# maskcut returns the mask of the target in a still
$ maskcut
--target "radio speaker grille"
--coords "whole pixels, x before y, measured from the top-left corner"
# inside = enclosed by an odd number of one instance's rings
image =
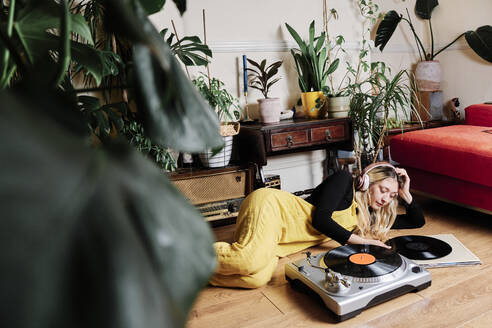
[[[235,172],[229,172],[221,174],[201,176],[184,179],[178,179],[173,181],[177,188],[189,199],[191,203],[195,205],[225,200],[229,199],[245,197],[248,193],[248,189],[247,171],[237,171]]]

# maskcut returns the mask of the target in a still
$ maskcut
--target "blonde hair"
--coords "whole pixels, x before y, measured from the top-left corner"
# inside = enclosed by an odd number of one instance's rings
[[[371,211],[369,210],[371,201],[369,189],[362,191],[356,191],[354,196],[358,206],[357,212],[358,224],[354,232],[356,234],[364,238],[376,239],[385,242],[387,239],[387,235],[396,218],[397,213],[398,201],[396,197],[387,205],[378,210]],[[368,174],[370,181],[370,185],[381,181],[388,178],[392,178],[397,179],[400,188],[402,181],[393,168],[388,166],[381,166],[370,170],[367,174]]]

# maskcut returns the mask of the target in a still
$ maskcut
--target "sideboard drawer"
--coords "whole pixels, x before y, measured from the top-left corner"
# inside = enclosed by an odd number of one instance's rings
[[[272,133],[271,138],[271,142],[272,150],[291,148],[306,144],[309,142],[309,138],[308,129],[304,129],[306,130],[293,131],[278,133]]]
[[[329,142],[337,140],[343,140],[345,137],[345,129],[343,124],[339,124],[341,125],[336,125],[314,128],[311,129],[311,142]]]
[[[305,151],[309,151],[321,149],[350,149],[352,144],[352,124],[349,118],[334,118],[318,119],[296,118],[292,120],[284,120],[277,123],[267,124],[246,124],[242,125],[239,134],[235,139],[239,149],[239,158],[245,163],[253,162],[266,164],[266,157],[272,155],[277,155]],[[250,147],[258,147],[254,150]]]

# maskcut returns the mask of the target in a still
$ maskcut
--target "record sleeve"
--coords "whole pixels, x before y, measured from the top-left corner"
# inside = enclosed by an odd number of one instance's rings
[[[428,235],[434,238],[439,239],[449,244],[452,248],[452,252],[449,254],[443,257],[435,259],[423,260],[412,260],[416,263],[426,268],[431,268],[446,267],[457,266],[478,265],[482,264],[479,258],[465,246],[452,234],[439,234],[435,235]]]
[[[428,260],[441,258],[448,255],[452,252],[452,247],[448,243],[436,238],[419,235],[403,235],[391,239],[387,242],[395,251],[411,260]]]

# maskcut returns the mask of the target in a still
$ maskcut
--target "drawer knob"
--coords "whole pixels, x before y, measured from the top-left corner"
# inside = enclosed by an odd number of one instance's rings
[[[287,143],[287,145],[290,149],[293,145],[293,138],[290,134],[289,137],[288,135],[286,139]]]
[[[325,137],[327,141],[332,139],[331,133],[330,129],[326,129],[328,130],[325,130]]]

